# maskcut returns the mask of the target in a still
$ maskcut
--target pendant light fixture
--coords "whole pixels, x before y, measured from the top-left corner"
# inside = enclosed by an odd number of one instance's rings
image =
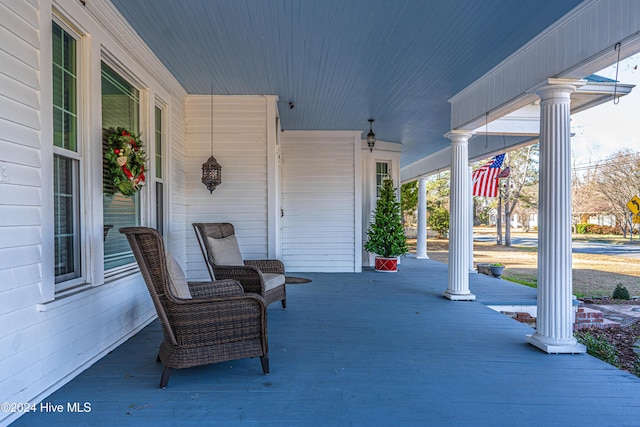
[[[370,130],[366,137],[367,144],[370,150],[371,153],[373,149],[376,141],[376,137],[374,132],[372,130],[372,124],[374,121],[374,119],[367,119],[370,123]]]
[[[202,176],[201,181],[212,194],[215,189],[221,182],[221,172],[222,168],[213,155],[213,87],[211,90],[211,155],[206,162],[202,164]]]

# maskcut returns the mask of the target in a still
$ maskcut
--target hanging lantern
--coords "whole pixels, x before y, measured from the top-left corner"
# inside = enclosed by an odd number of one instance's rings
[[[221,172],[222,168],[213,155],[212,154],[206,162],[202,164],[202,176],[201,181],[211,193],[221,182]]]
[[[371,153],[373,149],[376,141],[376,136],[372,129],[372,124],[374,121],[374,119],[369,119],[370,125],[370,130],[366,137],[367,144],[370,150]]]
[[[222,166],[217,161],[213,155],[213,87],[211,93],[211,155],[206,162],[202,164],[202,176],[201,181],[212,194],[215,189],[221,182],[221,174]]]

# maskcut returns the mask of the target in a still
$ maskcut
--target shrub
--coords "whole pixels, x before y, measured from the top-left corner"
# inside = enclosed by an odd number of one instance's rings
[[[628,300],[630,299],[630,295],[628,289],[624,286],[622,284],[618,284],[615,289],[612,296],[612,299],[623,300]]]
[[[440,237],[447,235],[449,228],[449,212],[447,209],[440,207],[435,207],[431,213],[428,219],[428,224],[438,235]]]
[[[616,348],[603,337],[596,336],[588,332],[585,332],[580,334],[576,335],[576,339],[582,344],[586,346],[588,354],[598,358],[618,368],[618,361]]]
[[[579,234],[586,234],[587,230],[587,225],[589,225],[584,223],[580,223],[576,225],[576,233]]]
[[[595,224],[580,223],[576,225],[576,234],[586,234],[609,235],[621,235],[622,231],[620,227],[614,226],[603,226]]]

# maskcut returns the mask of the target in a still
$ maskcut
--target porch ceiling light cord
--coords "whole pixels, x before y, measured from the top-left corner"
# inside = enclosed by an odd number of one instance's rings
[[[213,155],[213,86],[211,92],[211,155],[206,162],[202,164],[202,176],[201,181],[212,194],[215,189],[221,182],[221,172],[222,168]]]
[[[620,58],[621,42],[617,42],[614,47],[614,50],[617,51],[616,75],[616,77],[615,78],[613,100],[614,105],[618,105],[620,96],[617,96],[618,78],[618,74],[620,63]]]
[[[372,130],[372,124],[374,121],[374,119],[368,119],[368,120],[370,124],[370,130],[367,135],[366,141],[368,146],[370,150],[371,153],[373,149],[376,141],[376,137],[375,134]]]

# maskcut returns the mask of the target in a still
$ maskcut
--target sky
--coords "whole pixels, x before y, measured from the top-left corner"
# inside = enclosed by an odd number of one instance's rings
[[[615,152],[627,148],[635,152],[640,151],[640,54],[636,54],[621,62],[619,67],[613,65],[595,74],[614,79],[616,78],[616,68],[618,68],[618,82],[625,84],[637,85],[628,96],[621,97],[617,105],[610,101],[582,112],[572,115],[571,130],[575,135],[572,139],[572,158],[574,166],[585,166],[591,163],[611,158]]]

